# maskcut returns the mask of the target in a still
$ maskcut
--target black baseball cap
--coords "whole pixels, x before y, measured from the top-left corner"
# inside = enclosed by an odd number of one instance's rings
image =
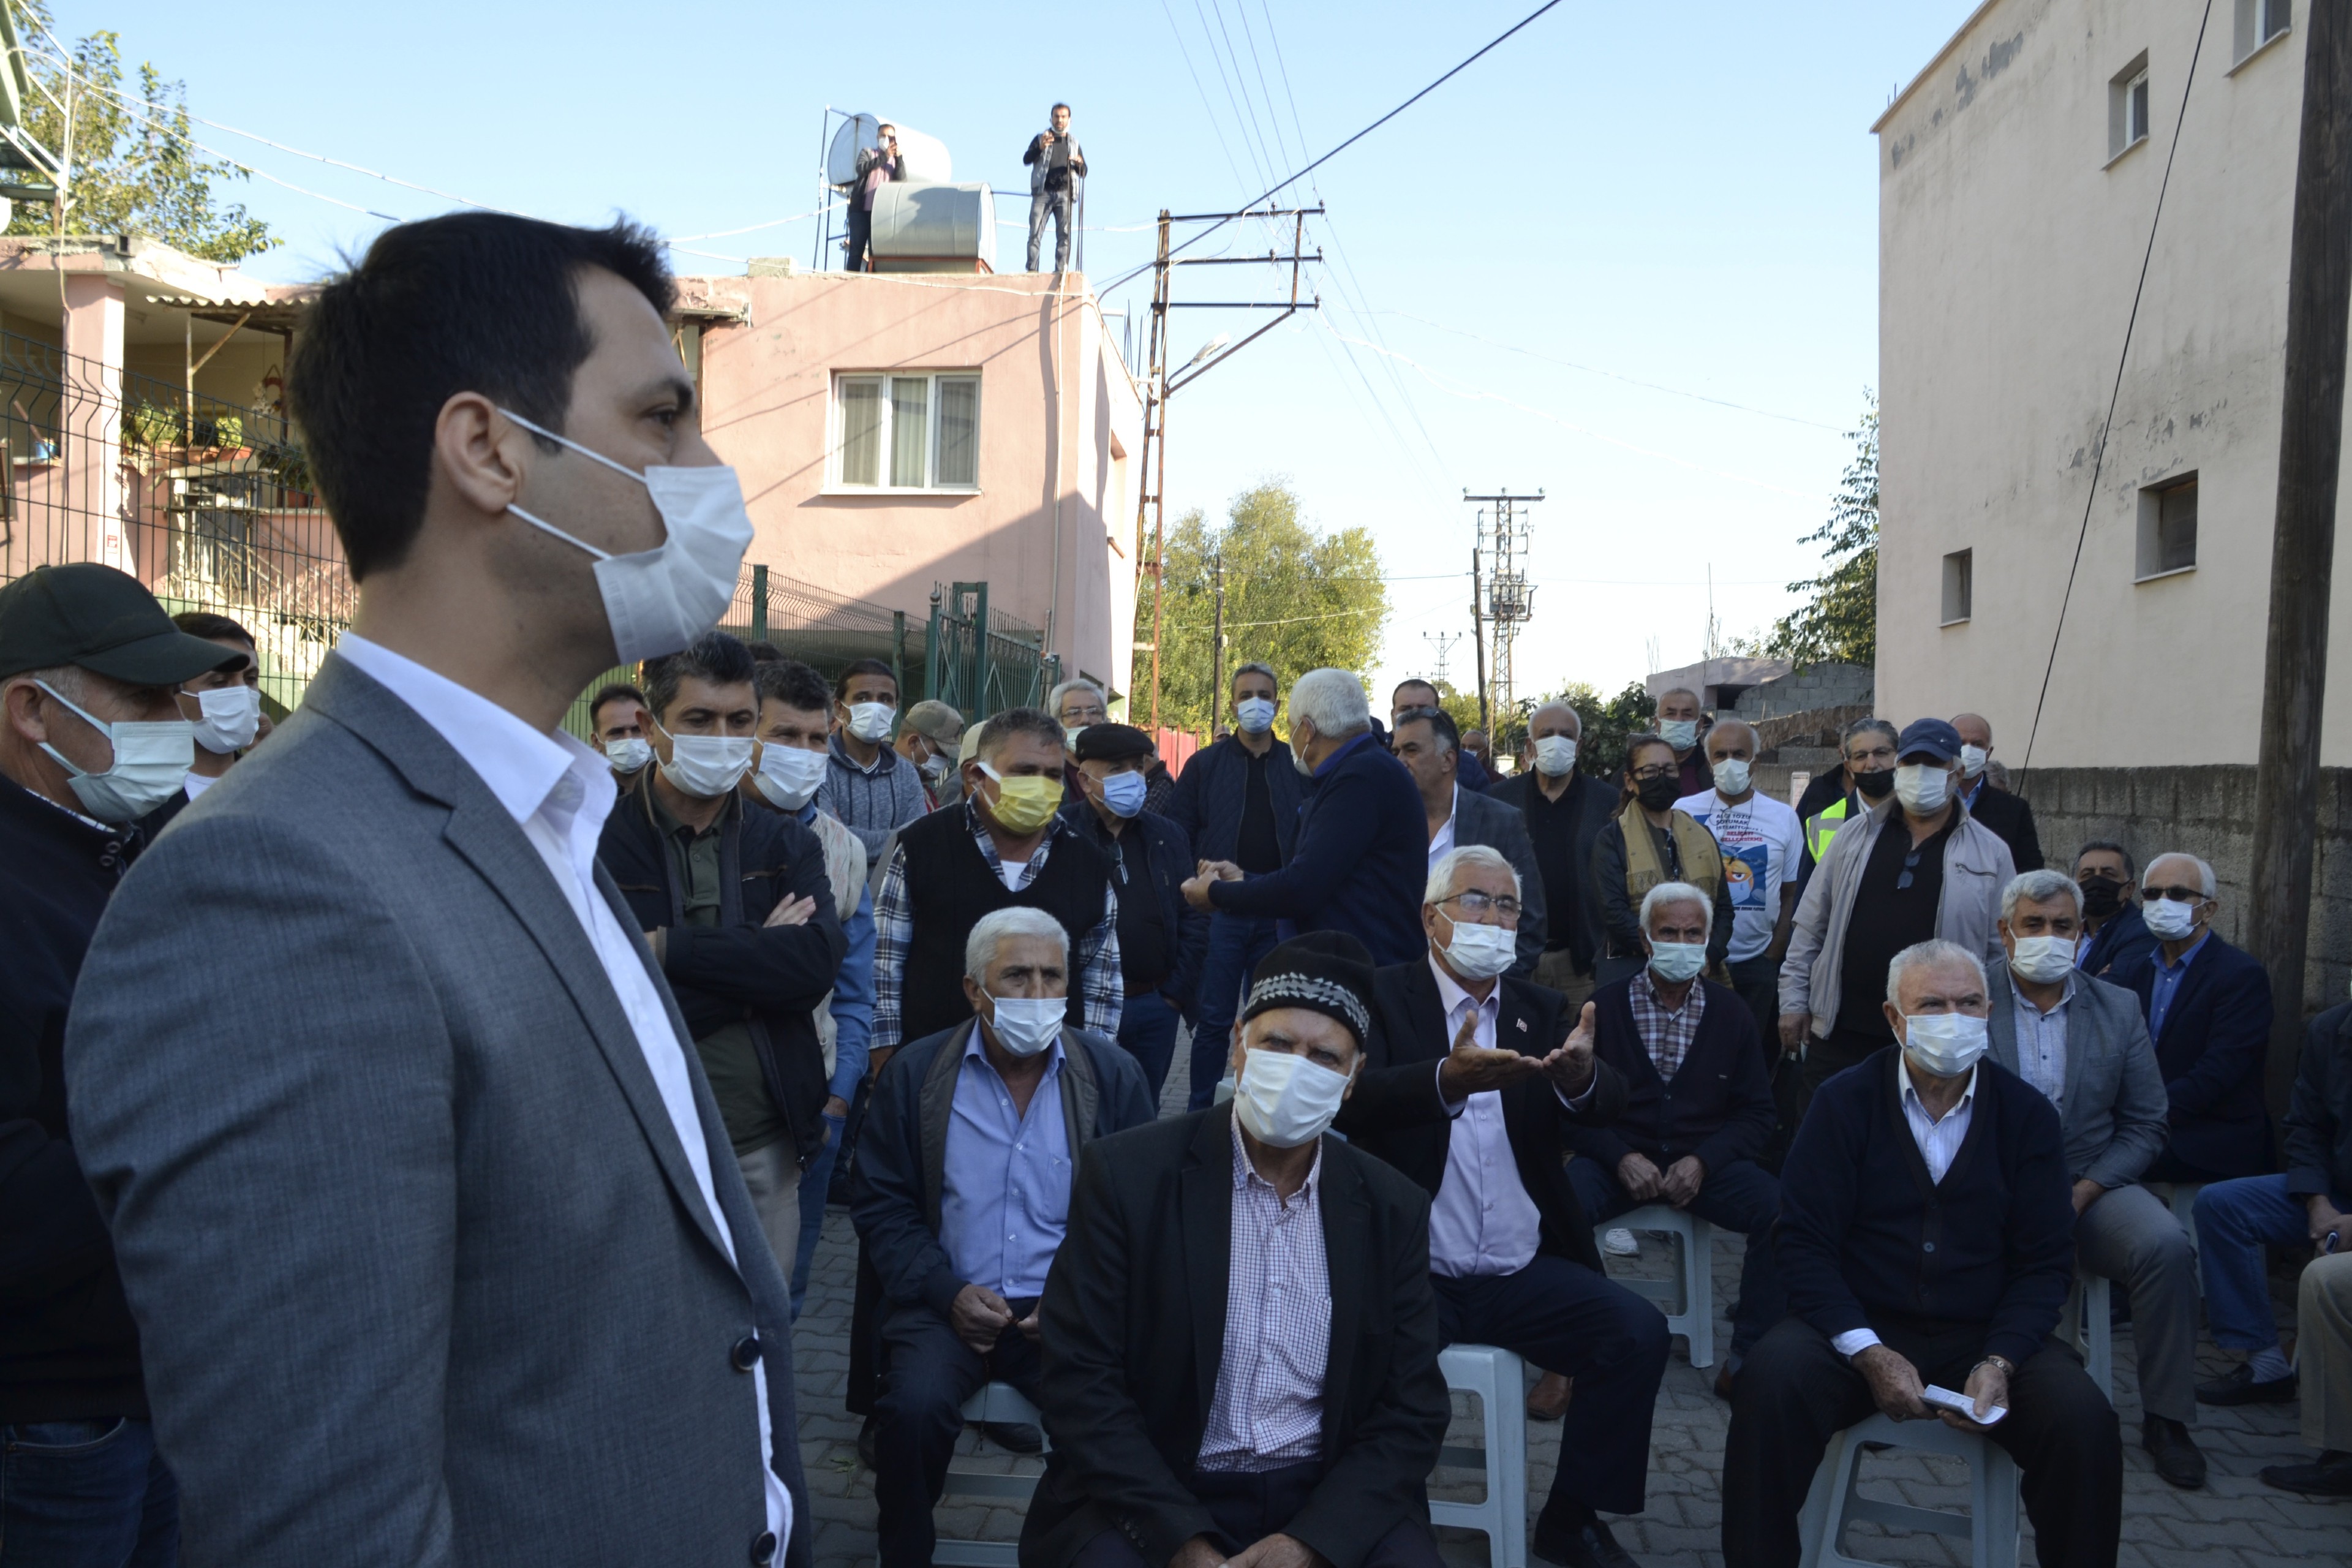
[[[44,565],[0,588],[0,679],[43,668],[72,665],[133,686],[174,686],[213,669],[243,669],[249,656],[180,630],[152,593],[126,573],[95,563]]]
[[[1923,752],[1947,764],[1960,756],[1962,742],[1955,727],[1946,720],[1929,718],[1915,721],[1903,730],[1897,743],[1897,761]]]
[[[1101,723],[1087,727],[1081,731],[1075,748],[1076,759],[1081,763],[1091,760],[1112,762],[1123,761],[1151,754],[1153,749],[1150,740],[1140,729],[1118,723]]]

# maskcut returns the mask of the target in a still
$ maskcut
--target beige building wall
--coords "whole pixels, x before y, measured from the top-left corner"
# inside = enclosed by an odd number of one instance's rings
[[[2091,473],[2203,7],[2190,0],[1990,0],[1874,126],[1880,149],[1882,441],[1878,710],[1897,720],[1976,709],[1992,721],[2000,756],[2021,763],[2088,498],[2090,517],[2032,761],[2038,767],[2253,763],[2261,699],[2278,441],[2288,247],[2305,47],[2298,26],[2241,58],[2262,0],[2214,0],[2096,491]],[[2199,484],[2195,567],[2139,581],[2142,491],[2194,472]],[[2324,762],[2352,763],[2352,600],[2336,584]],[[2150,136],[2111,157],[2113,118],[2130,66],[2146,54]],[[1973,589],[1968,619],[1945,625],[1945,557],[1969,551]]]

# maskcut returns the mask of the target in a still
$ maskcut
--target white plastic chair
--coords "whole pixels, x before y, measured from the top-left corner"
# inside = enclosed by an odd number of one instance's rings
[[[2007,1453],[1979,1434],[1957,1430],[1936,1419],[1896,1423],[1876,1413],[1833,1437],[1816,1473],[1800,1517],[1802,1568],[1881,1568],[1876,1560],[1847,1556],[1843,1545],[1847,1525],[1864,1520],[1887,1528],[1969,1538],[1972,1568],[2016,1568],[2019,1553],[2018,1468]],[[1970,1510],[1967,1514],[1867,1499],[1859,1494],[1859,1466],[1866,1443],[1948,1455],[1967,1460],[1970,1472]]]
[[[1010,1385],[991,1382],[964,1404],[961,1413],[966,1424],[1034,1425],[1043,1435],[1044,1424],[1037,1409]],[[982,1497],[1025,1504],[1034,1493],[1038,1478],[1033,1475],[1012,1475],[960,1468],[950,1461],[944,1494]],[[935,1542],[932,1563],[952,1568],[1017,1568],[1018,1542],[940,1539]]]
[[[1477,1530],[1488,1535],[1492,1568],[1527,1568],[1527,1460],[1523,1363],[1519,1355],[1494,1346],[1456,1343],[1442,1352],[1439,1363],[1449,1390],[1475,1394],[1479,1402],[1485,1441],[1484,1451],[1449,1444],[1441,1449],[1440,1465],[1486,1470],[1486,1486],[1484,1500],[1475,1503],[1432,1500],[1429,1506],[1433,1523]]]
[[[1689,1364],[1697,1369],[1713,1365],[1714,1312],[1711,1224],[1683,1210],[1661,1203],[1638,1208],[1594,1227],[1597,1234],[1611,1226],[1670,1233],[1678,1241],[1676,1279],[1671,1282],[1612,1276],[1623,1288],[1658,1303],[1665,1313],[1670,1333],[1683,1335],[1688,1342]]]
[[[2113,1335],[2111,1308],[2111,1283],[2106,1278],[2079,1269],[2069,1306],[2073,1322],[2070,1335],[2083,1357],[2087,1373],[2113,1404]]]

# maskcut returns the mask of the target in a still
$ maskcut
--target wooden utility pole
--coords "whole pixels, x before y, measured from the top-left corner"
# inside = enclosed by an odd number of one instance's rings
[[[2252,950],[2266,967],[2272,985],[2274,1022],[2266,1070],[2267,1099],[2273,1116],[2283,1114],[2297,1068],[2314,869],[2322,718],[2343,423],[2348,314],[2352,314],[2352,0],[2313,0],[2305,21],[2306,56],[2289,267],[2282,426],[2247,931]]]

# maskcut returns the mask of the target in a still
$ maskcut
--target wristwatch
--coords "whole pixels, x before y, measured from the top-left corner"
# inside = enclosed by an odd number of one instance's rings
[[[2013,1379],[2016,1373],[2016,1365],[2005,1357],[1996,1353],[1989,1353],[1978,1363],[1979,1367],[1987,1364],[1994,1365],[2001,1372],[2005,1379]]]

